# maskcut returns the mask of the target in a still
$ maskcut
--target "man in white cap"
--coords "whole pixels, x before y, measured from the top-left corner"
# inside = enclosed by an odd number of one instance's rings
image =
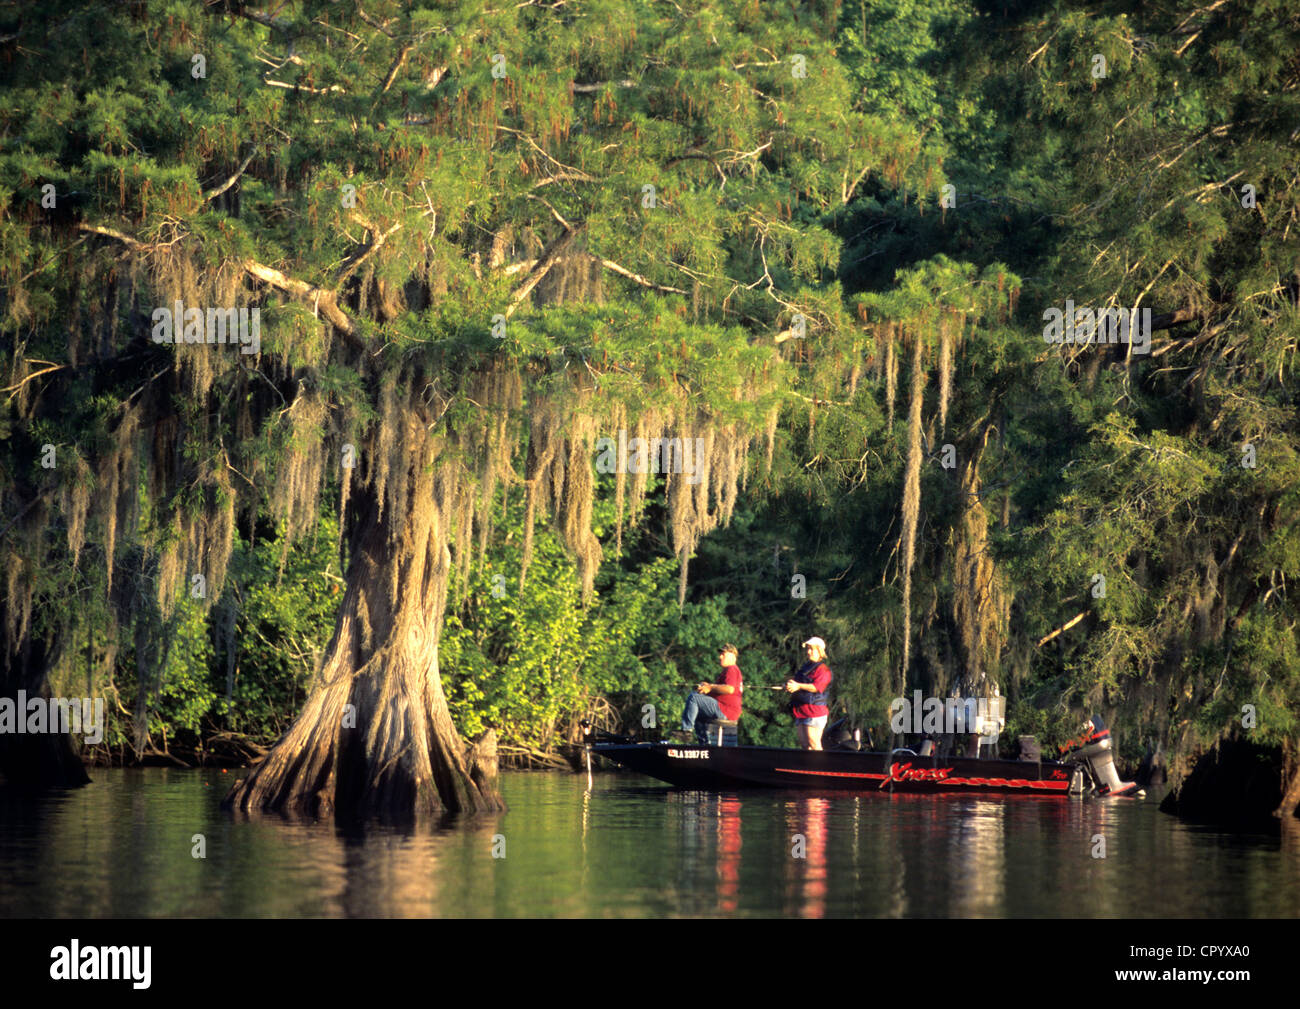
[[[800,746],[804,749],[820,751],[822,733],[828,721],[829,712],[827,691],[833,678],[832,672],[825,662],[826,648],[824,640],[819,637],[812,637],[803,643],[806,661],[785,685],[787,693],[795,694],[793,710]]]

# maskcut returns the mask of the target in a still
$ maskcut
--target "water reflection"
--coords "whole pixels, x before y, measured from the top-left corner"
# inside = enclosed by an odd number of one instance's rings
[[[1188,825],[1157,812],[1155,801],[1087,801],[1021,797],[978,799],[960,796],[733,794],[681,792],[620,774],[598,774],[588,789],[585,774],[510,774],[502,778],[510,811],[462,827],[352,830],[272,819],[238,823],[217,808],[230,781],[208,771],[99,771],[91,787],[32,799],[0,791],[0,915],[7,916],[803,916],[1051,916],[1294,917],[1300,915],[1300,830],[1253,837]],[[192,857],[194,834],[205,837],[206,859]]]
[[[831,800],[818,797],[802,796],[784,804],[785,821],[792,835],[791,856],[786,875],[787,901],[794,904],[790,912],[806,917],[821,918],[825,915],[827,887],[827,824]]]
[[[948,817],[945,822],[933,824],[937,835],[946,840],[947,854],[944,882],[953,896],[949,913],[961,917],[991,917],[1000,913],[1006,889],[1005,872],[1005,804],[999,801],[964,800],[961,805],[960,815]],[[952,803],[934,803],[929,819],[937,821],[940,810],[952,813]]]
[[[741,800],[734,796],[718,797],[717,809],[718,884],[717,888],[718,910],[724,913],[733,913],[738,909],[740,890],[740,871],[742,842],[741,819]]]

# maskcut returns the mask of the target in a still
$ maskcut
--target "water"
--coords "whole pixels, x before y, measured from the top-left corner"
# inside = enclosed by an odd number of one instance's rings
[[[0,917],[197,916],[471,916],[820,916],[1300,917],[1300,842],[1288,836],[1238,835],[1187,825],[1158,811],[1155,799],[1090,801],[1018,796],[996,799],[944,796],[813,797],[771,792],[722,795],[677,791],[628,773],[597,775],[589,793],[585,777],[562,773],[503,773],[508,813],[457,829],[341,831],[330,825],[234,821],[218,809],[234,773],[160,769],[94,771],[92,786],[30,800],[0,793]],[[196,833],[205,835],[206,859],[192,857]]]

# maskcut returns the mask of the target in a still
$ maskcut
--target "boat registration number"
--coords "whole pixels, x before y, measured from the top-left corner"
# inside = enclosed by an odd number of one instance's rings
[[[710,752],[706,749],[687,749],[669,748],[667,751],[667,757],[677,759],[707,759]]]

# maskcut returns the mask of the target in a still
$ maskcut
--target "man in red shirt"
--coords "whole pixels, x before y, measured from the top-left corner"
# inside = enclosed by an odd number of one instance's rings
[[[702,682],[688,699],[683,712],[681,729],[685,732],[694,731],[701,744],[708,745],[707,726],[708,722],[720,719],[738,720],[742,710],[743,678],[737,664],[737,648],[731,644],[725,644],[719,654],[720,665],[725,669],[720,683]]]
[[[794,699],[793,709],[800,746],[804,749],[821,751],[821,735],[828,721],[829,709],[827,692],[833,677],[832,672],[825,662],[825,641],[819,637],[812,637],[803,644],[806,661],[785,685],[786,692],[799,695]]]

